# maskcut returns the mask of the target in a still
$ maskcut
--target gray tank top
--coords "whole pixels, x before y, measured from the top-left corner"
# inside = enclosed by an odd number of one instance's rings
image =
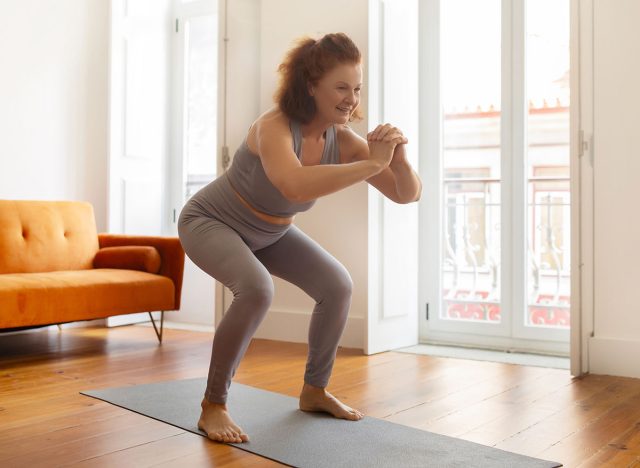
[[[236,152],[231,166],[226,174],[233,188],[251,205],[258,210],[269,215],[284,217],[289,217],[309,209],[315,204],[315,200],[302,203],[293,203],[286,199],[267,177],[259,156],[250,151],[246,137]],[[339,151],[335,126],[331,126],[325,133],[325,144],[320,164],[340,164]],[[299,160],[301,155],[302,136],[300,122],[291,121],[290,126],[293,139],[293,149]]]

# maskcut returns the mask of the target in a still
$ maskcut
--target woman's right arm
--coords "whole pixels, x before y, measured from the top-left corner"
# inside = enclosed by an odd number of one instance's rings
[[[372,148],[371,159],[344,164],[302,166],[292,148],[291,135],[287,124],[278,119],[262,122],[257,135],[258,149],[266,175],[276,188],[289,200],[296,203],[303,203],[333,193],[374,176],[386,168],[391,160],[396,143],[392,141],[386,141],[376,142]]]

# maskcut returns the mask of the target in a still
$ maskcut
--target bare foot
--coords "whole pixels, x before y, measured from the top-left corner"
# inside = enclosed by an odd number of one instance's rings
[[[240,443],[249,441],[249,438],[240,427],[236,425],[229,415],[226,405],[222,404],[211,403],[203,399],[201,404],[202,408],[202,412],[197,427],[207,433],[208,438],[215,441],[227,443]]]
[[[300,397],[299,407],[301,411],[318,412],[326,412],[337,418],[352,420],[361,420],[365,415],[359,411],[349,407],[341,402],[323,388],[309,385],[305,382]]]

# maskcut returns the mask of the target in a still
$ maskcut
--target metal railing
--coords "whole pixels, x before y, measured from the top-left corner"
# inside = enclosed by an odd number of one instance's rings
[[[499,178],[484,177],[444,178],[444,256],[443,260],[445,317],[455,319],[499,321],[500,289],[500,201],[490,187],[501,182]],[[531,230],[527,237],[528,289],[529,325],[568,326],[570,271],[565,257],[569,251],[568,242],[562,243],[560,239],[567,238],[570,227],[569,187],[542,187],[534,191],[534,200],[528,200],[528,224],[543,235],[533,247]],[[561,176],[538,176],[528,178],[528,183],[566,183],[571,179]],[[564,212],[554,217],[554,207],[561,207]],[[535,207],[541,207],[546,213],[534,213]],[[481,184],[481,187],[468,187],[473,184]]]

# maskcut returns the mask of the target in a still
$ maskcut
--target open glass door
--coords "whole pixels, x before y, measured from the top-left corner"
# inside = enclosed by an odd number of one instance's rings
[[[427,199],[429,219],[423,220],[423,248],[437,252],[425,270],[426,308],[421,340],[564,354],[568,351],[570,271],[569,108],[569,1],[448,0],[427,2],[436,14],[437,47],[430,46],[437,59],[429,58],[439,72],[437,82],[429,88],[440,103],[438,120],[426,130],[437,135],[439,145],[425,156],[429,183],[438,187],[438,195]],[[425,245],[425,239],[438,240]]]
[[[173,83],[172,91],[173,97],[172,127],[173,147],[171,164],[172,168],[168,175],[172,190],[172,235],[177,235],[177,218],[184,204],[195,192],[216,178],[217,172],[218,135],[219,29],[218,1],[214,0],[174,0]],[[215,281],[200,269],[187,257],[185,265],[180,321],[210,327],[214,325],[216,292]]]

